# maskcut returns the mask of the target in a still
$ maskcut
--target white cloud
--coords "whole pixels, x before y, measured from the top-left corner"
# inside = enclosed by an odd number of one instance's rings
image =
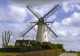
[[[66,13],[72,11],[74,11],[75,8],[79,10],[80,10],[80,6],[78,1],[76,1],[70,0],[72,1],[67,1],[62,3],[62,6],[64,10]]]
[[[69,18],[65,19],[62,21],[62,24],[68,25],[71,24],[71,19]]]
[[[80,5],[76,5],[77,9],[80,10]]]
[[[71,43],[71,42],[67,44],[64,44],[64,46],[67,51],[75,51],[73,50],[77,51],[80,51],[80,47],[79,43],[75,42]]]
[[[80,18],[78,17],[80,17],[80,13],[78,12],[74,12],[70,17],[66,18],[62,21],[62,24],[70,26],[68,25],[75,25],[73,24],[80,25],[78,23],[80,22]]]
[[[26,9],[24,8],[19,7],[12,5],[8,5],[7,10],[4,8],[0,8],[0,22],[1,20],[4,21],[16,21],[14,22],[18,21],[16,22],[21,22],[25,19],[26,13]],[[6,10],[3,10],[4,9]]]
[[[63,4],[63,8],[65,12],[68,12],[70,9],[68,3],[69,2],[64,2]]]
[[[66,18],[61,21],[63,22],[55,22],[53,26],[54,26],[59,37],[58,36],[57,40],[59,43],[63,43],[66,50],[78,50],[79,52],[80,48],[80,45],[79,44],[77,45],[78,41],[79,43],[80,38],[80,25],[77,24],[80,24],[80,13],[78,12],[74,12],[71,16]],[[75,46],[76,44],[76,47],[73,48],[72,46]],[[79,26],[76,26],[77,25]]]
[[[11,18],[21,22],[22,21],[25,19],[26,13],[26,9],[25,8],[21,8],[13,5],[10,5],[10,16],[9,14],[10,18]]]

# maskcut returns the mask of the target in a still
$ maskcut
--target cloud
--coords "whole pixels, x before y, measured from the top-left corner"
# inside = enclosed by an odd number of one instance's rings
[[[75,1],[75,2],[72,0],[71,1],[73,2],[66,1],[68,2],[63,2],[62,5],[63,8],[66,13],[71,12],[72,12],[77,9],[78,11],[80,9],[80,5],[78,1]]]
[[[25,7],[27,5],[37,6],[41,6],[49,4],[55,4],[59,2],[60,1],[62,0],[11,0],[11,3],[18,6]]]
[[[25,19],[26,13],[26,9],[25,8],[21,8],[13,5],[8,6],[10,7],[10,10],[8,19],[12,19],[10,20],[14,19],[13,20],[15,19],[15,21],[21,22]]]
[[[69,26],[70,25],[76,26],[80,26],[79,23],[80,21],[79,16],[80,18],[80,13],[78,12],[74,12],[71,16],[67,18],[62,21],[62,24]]]
[[[64,44],[64,48],[67,50],[78,50],[79,52],[80,48],[78,47],[80,47],[79,43],[78,43],[80,39],[80,24],[79,26],[80,22],[80,16],[79,18],[80,14],[79,12],[74,12],[71,16],[66,18],[61,21],[63,22],[56,22],[52,25],[54,26],[56,31],[59,36],[56,40],[60,42],[58,43],[63,43]],[[71,46],[75,46],[76,44],[76,47],[73,47]],[[77,46],[77,44],[78,44],[78,45]]]

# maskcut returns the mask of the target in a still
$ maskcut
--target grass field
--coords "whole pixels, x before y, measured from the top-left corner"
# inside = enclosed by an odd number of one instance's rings
[[[80,52],[67,52],[61,50],[63,49],[48,49],[50,50],[45,50],[37,51],[25,52],[0,52],[0,56],[59,56],[60,54],[67,53],[74,53],[75,54],[76,53],[78,55],[76,56],[80,56]]]
[[[38,51],[26,52],[22,52],[24,53],[20,52],[19,53],[17,52],[0,52],[0,56],[57,56],[57,54],[60,54],[62,50],[59,50],[59,52],[55,49],[50,50],[52,49],[48,50]]]
[[[16,53],[10,53],[4,52],[0,52],[0,56],[16,56]]]
[[[38,56],[44,56],[45,53],[44,54],[43,53],[41,54],[41,53],[39,54],[38,52],[37,54],[32,54],[32,55],[30,55],[31,53],[28,54],[25,54],[25,53],[7,53],[7,52],[0,52],[0,56],[34,56],[34,55],[37,56],[38,55]],[[76,53],[77,54],[77,56],[80,56],[80,53]],[[54,55],[51,56],[57,56],[55,53]],[[48,55],[45,55],[45,56],[48,56]],[[50,54],[50,53],[49,54]],[[49,55],[50,56],[50,55]],[[59,56],[59,55],[58,56]]]

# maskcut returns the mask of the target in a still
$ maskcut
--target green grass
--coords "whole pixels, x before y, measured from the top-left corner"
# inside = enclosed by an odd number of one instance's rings
[[[13,52],[0,52],[0,56],[16,56],[16,51],[15,53]],[[80,56],[80,52],[76,52],[77,54],[77,56]],[[74,53],[74,52],[73,51],[73,53]]]
[[[13,53],[5,52],[0,52],[0,56],[15,56],[16,54],[17,53]]]
[[[0,52],[0,56],[5,56],[5,53],[4,52]]]

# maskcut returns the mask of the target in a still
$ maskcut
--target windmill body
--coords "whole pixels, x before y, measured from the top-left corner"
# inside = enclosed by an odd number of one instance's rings
[[[48,42],[48,39],[46,38],[48,38],[46,33],[47,33],[46,29],[47,29],[45,25],[44,20],[39,21],[41,20],[39,20],[37,24],[38,26],[36,38],[36,41],[43,42]]]

